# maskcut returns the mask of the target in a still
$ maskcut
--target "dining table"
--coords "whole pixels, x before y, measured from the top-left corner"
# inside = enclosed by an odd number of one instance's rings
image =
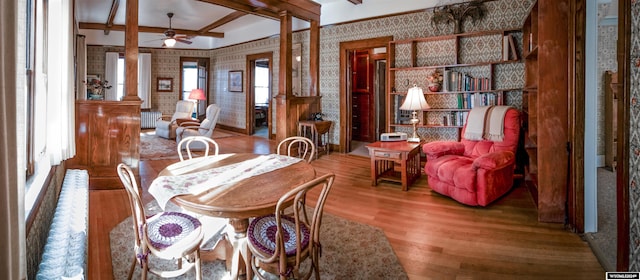
[[[227,218],[231,229],[213,249],[201,251],[202,259],[225,259],[231,279],[236,279],[243,274],[247,279],[251,278],[250,254],[246,245],[246,232],[251,218],[274,213],[276,205],[281,196],[290,190],[315,178],[317,173],[309,163],[298,158],[274,154],[264,155],[248,153],[232,153],[195,158],[171,164],[159,172],[158,176],[150,185],[149,192],[163,209],[168,200],[188,211],[211,217]]]

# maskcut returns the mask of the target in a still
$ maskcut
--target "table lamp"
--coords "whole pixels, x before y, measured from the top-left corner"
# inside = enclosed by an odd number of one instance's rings
[[[194,89],[193,88],[189,95],[188,99],[196,100],[196,119],[199,115],[199,101],[202,100],[206,100],[206,97],[203,90],[198,88]]]
[[[412,118],[410,121],[413,127],[413,134],[406,140],[409,142],[420,142],[421,140],[417,133],[417,125],[420,121],[417,116],[417,110],[423,110],[430,109],[430,107],[426,100],[424,95],[422,89],[418,87],[414,83],[414,86],[409,89],[406,97],[400,107],[401,110],[412,110]]]

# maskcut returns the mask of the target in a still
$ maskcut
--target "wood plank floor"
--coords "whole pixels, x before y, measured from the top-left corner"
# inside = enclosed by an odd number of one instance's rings
[[[370,183],[369,158],[332,153],[312,162],[318,173],[332,172],[336,174],[335,184],[326,202],[325,211],[347,219],[379,227],[384,231],[400,262],[411,279],[604,279],[605,273],[588,244],[577,235],[566,230],[559,224],[539,223],[532,198],[525,187],[516,187],[504,197],[486,208],[468,207],[431,191],[424,175],[404,193],[397,184],[384,182],[373,188]],[[109,242],[109,231],[130,214],[125,190],[90,191],[89,279],[112,279],[112,273]],[[221,146],[220,153],[251,152],[263,154],[273,150],[274,143],[262,138],[247,136],[236,136],[216,140]],[[176,160],[141,161],[140,173],[141,184],[144,191],[160,170]],[[151,197],[145,193],[143,200],[150,201]],[[352,239],[357,242],[357,236],[347,237]]]

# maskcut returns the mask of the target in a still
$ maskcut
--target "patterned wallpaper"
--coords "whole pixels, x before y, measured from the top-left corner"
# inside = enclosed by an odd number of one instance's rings
[[[604,76],[605,72],[609,70],[617,72],[617,59],[616,55],[617,51],[617,45],[618,30],[616,25],[600,25],[598,28],[598,43],[597,47],[598,51],[597,62],[598,67],[597,94],[598,103],[597,118],[598,123],[597,124],[598,129],[597,140],[597,155],[605,156],[605,131],[604,127],[605,123],[605,98],[604,100],[605,91]],[[603,3],[598,5],[598,18],[601,18],[606,15],[610,5],[610,3]]]
[[[151,53],[152,65],[152,73],[151,77],[152,83],[152,93],[151,102],[152,110],[161,112],[164,114],[172,114],[175,110],[176,103],[179,99],[178,93],[180,88],[178,84],[180,80],[180,57],[210,57],[210,51],[206,50],[167,49],[140,49],[139,52],[144,53]],[[105,56],[105,52],[124,52],[124,47],[119,47],[87,46],[87,74],[98,74],[104,78]],[[156,92],[156,82],[158,77],[169,78],[173,78],[173,92]]]
[[[629,215],[630,219],[630,231],[629,235],[630,239],[629,245],[630,254],[629,258],[630,260],[629,271],[640,271],[640,189],[639,185],[640,181],[640,1],[636,0],[631,0],[631,27],[630,25],[631,39],[630,74],[630,109],[629,154],[629,174],[630,178],[629,187],[630,211]]]
[[[453,26],[434,26],[430,25],[431,11],[419,12],[357,22],[322,27],[320,31],[320,93],[322,97],[322,111],[325,115],[325,119],[340,123],[339,46],[340,42],[388,36],[393,36],[395,40],[451,34]],[[210,57],[210,86],[211,102],[218,104],[222,109],[218,122],[223,125],[241,129],[246,129],[245,107],[246,101],[246,84],[242,92],[231,92],[227,91],[228,71],[245,69],[247,55],[273,51],[273,73],[279,73],[279,37],[273,37],[209,51],[152,49],[152,80],[161,75],[165,77],[173,77],[176,82],[179,78],[179,71],[177,67],[180,56],[197,56]],[[479,22],[466,21],[463,28],[465,32],[488,30],[520,28],[534,0],[501,0],[486,3],[488,12],[485,18]],[[104,68],[104,52],[108,50],[122,50],[122,48],[113,48],[90,46],[88,50],[88,62],[87,73],[92,74],[101,74]],[[152,108],[167,113],[172,113],[178,97],[177,93],[157,93],[152,91]],[[293,34],[293,43],[302,43],[303,59],[302,63],[303,77],[308,76],[309,31],[304,31]],[[523,66],[514,65],[511,74],[507,71],[502,71],[501,77],[516,79],[516,83],[523,83]],[[475,45],[470,41],[464,41],[464,46],[473,46],[473,54],[483,54],[492,53],[491,44],[480,46]],[[457,129],[450,131],[431,131],[431,137],[443,137],[443,139],[456,139]],[[517,107],[521,107],[521,93],[510,92],[508,99]],[[340,126],[333,125],[330,142],[335,144],[339,143]],[[274,74],[272,78],[272,96],[278,93],[278,76]],[[302,80],[303,92],[308,92],[309,80]],[[521,35],[515,38],[521,43]],[[470,55],[464,59],[473,59]]]

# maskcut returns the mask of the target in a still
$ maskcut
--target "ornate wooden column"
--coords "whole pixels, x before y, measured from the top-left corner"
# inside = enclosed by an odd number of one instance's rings
[[[126,5],[126,16],[125,39],[125,75],[124,94],[123,101],[137,101],[141,100],[138,96],[138,16],[138,0],[127,0]]]
[[[298,116],[289,116],[289,111],[292,97],[293,99],[292,88],[292,33],[292,16],[289,11],[282,11],[280,14],[280,50],[279,73],[279,79],[278,94],[275,98],[276,106],[276,141],[279,142],[287,137],[295,134],[294,127],[289,120],[290,117],[293,118]]]
[[[309,62],[310,89],[310,96],[320,96],[319,85],[319,55],[320,43],[319,36],[320,38],[319,27],[319,21],[315,20],[310,21],[311,26],[310,27]]]

